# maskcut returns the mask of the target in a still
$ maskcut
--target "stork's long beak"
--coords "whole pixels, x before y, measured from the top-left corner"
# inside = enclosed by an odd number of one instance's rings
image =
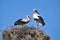
[[[30,20],[32,19],[28,16],[28,17]]]

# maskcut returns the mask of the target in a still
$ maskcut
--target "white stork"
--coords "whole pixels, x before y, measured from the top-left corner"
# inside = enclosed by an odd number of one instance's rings
[[[30,22],[30,17],[27,15],[25,19],[21,19],[17,20],[14,24],[16,26],[17,25],[21,25],[23,28],[23,24],[24,25]]]
[[[37,24],[37,28],[39,25],[39,24],[43,26],[45,25],[45,23],[42,17],[36,9],[33,9],[33,14],[34,12],[33,17]]]

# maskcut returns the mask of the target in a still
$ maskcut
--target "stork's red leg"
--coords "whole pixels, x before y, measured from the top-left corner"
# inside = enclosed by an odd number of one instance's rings
[[[39,26],[39,24],[40,23],[36,22],[37,30]]]
[[[21,25],[22,27],[23,29],[23,24]]]

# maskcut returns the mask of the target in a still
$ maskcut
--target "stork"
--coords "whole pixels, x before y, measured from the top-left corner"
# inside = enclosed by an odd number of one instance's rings
[[[37,30],[39,25],[39,24],[43,26],[45,25],[45,23],[42,17],[36,9],[33,9],[33,18],[36,22],[37,26]]]
[[[20,26],[24,27],[22,26],[30,22],[30,18],[27,14],[26,18],[24,18],[17,20],[14,24],[14,26],[18,25],[22,25]]]

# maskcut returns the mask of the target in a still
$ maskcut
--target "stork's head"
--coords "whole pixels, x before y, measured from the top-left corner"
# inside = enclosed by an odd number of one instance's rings
[[[37,9],[33,9],[33,13],[35,14],[38,13]]]
[[[25,17],[29,20],[31,20],[30,16],[28,15]]]
[[[35,10],[37,9],[33,9],[33,12],[37,11]]]
[[[38,9],[33,9],[33,13],[35,14],[39,14],[40,13],[36,10]]]

